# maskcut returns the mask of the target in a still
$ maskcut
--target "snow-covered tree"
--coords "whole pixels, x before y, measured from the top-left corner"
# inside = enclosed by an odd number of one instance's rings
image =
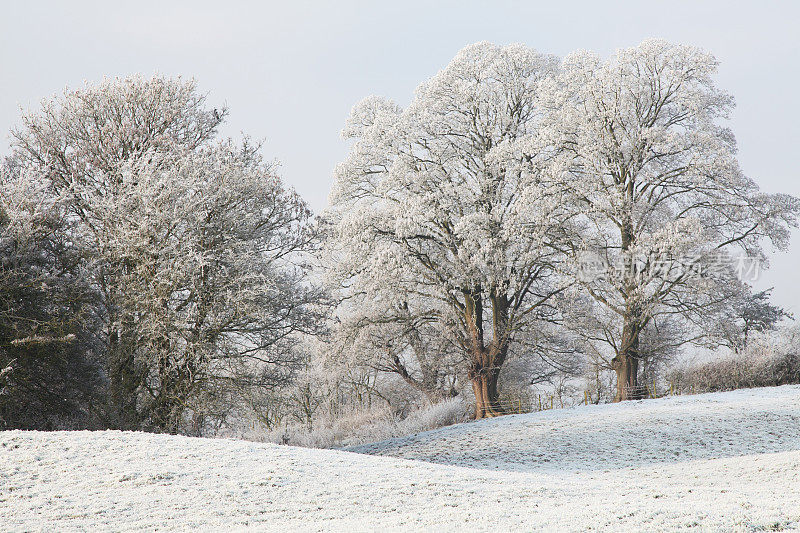
[[[90,332],[93,322],[88,312],[93,301],[88,281],[83,278],[80,258],[63,232],[65,205],[48,195],[43,184],[21,173],[12,160],[0,165],[0,428],[51,429],[60,427],[79,428],[91,427],[96,414],[90,407],[101,398],[101,367]]]
[[[256,147],[225,142],[204,149],[148,156],[127,163],[119,171],[121,182],[116,194],[99,197],[92,202],[105,227],[101,253],[119,293],[120,322],[128,324],[129,344],[139,382],[139,411],[156,429],[176,431],[181,427],[183,414],[189,411],[197,418],[207,412],[216,399],[230,401],[230,394],[253,386],[267,390],[285,383],[301,359],[298,334],[317,332],[322,319],[315,307],[320,293],[305,280],[307,270],[303,256],[312,249],[315,235],[308,207],[293,191],[285,189],[271,164],[263,164]]]
[[[749,286],[747,291],[738,294],[729,301],[724,314],[722,314],[717,322],[717,335],[721,338],[721,342],[733,351],[737,353],[747,347],[748,341],[753,333],[758,333],[777,329],[779,322],[785,318],[793,319],[793,315],[784,309],[771,303],[770,298],[771,289],[755,292],[750,291]]]
[[[339,323],[334,329],[325,349],[329,362],[350,367],[360,367],[397,375],[409,386],[433,402],[457,394],[463,359],[459,354],[459,349],[430,316],[416,316],[410,312],[408,301],[393,305],[391,301],[383,308],[376,301],[366,314],[364,308],[353,310],[346,301],[340,306],[338,315]]]
[[[536,102],[541,81],[555,72],[556,60],[520,45],[500,47],[485,42],[463,48],[446,68],[418,87],[412,103],[404,110],[388,100],[370,96],[355,106],[342,134],[355,141],[347,159],[337,167],[330,208],[325,215],[330,223],[327,256],[331,279],[347,298],[348,324],[363,327],[391,323],[393,328],[383,328],[385,348],[413,346],[413,332],[428,326],[428,338],[444,337],[458,349],[476,398],[475,418],[491,417],[503,412],[498,403],[498,376],[515,338],[556,317],[555,300],[562,288],[553,273],[560,252],[555,244],[564,230],[564,203],[558,192],[543,186],[538,175],[506,151],[507,143],[534,133],[540,124]],[[423,356],[439,357],[437,348],[432,350]],[[376,357],[386,356],[376,349]]]
[[[12,148],[15,159],[26,175],[46,185],[45,189],[65,205],[66,222],[63,230],[83,255],[85,263],[92,265],[93,284],[101,295],[97,317],[105,324],[98,335],[104,338],[107,370],[110,382],[110,419],[121,428],[137,428],[136,398],[141,378],[135,370],[133,352],[127,342],[129,335],[121,316],[119,287],[110,274],[116,268],[99,261],[106,238],[106,222],[96,212],[98,198],[115,196],[121,184],[119,166],[148,152],[167,152],[181,148],[194,149],[206,145],[213,137],[227,110],[206,109],[205,96],[198,93],[194,82],[160,77],[146,78],[136,76],[123,79],[106,79],[102,83],[66,92],[43,101],[40,109],[23,113],[20,125],[11,131]]]
[[[653,321],[670,315],[687,318],[718,305],[726,296],[724,284],[737,283],[731,274],[730,261],[735,252],[763,263],[762,239],[769,239],[778,249],[787,246],[790,228],[797,225],[798,200],[785,194],[765,194],[738,168],[734,135],[721,124],[733,107],[733,98],[716,87],[713,78],[718,63],[712,55],[693,47],[650,39],[633,48],[622,50],[606,61],[589,52],[577,52],[564,59],[557,77],[539,89],[540,105],[548,111],[537,134],[517,146],[518,153],[540,153],[544,146],[555,150],[546,165],[548,178],[569,192],[584,232],[572,246],[573,276],[601,309],[597,314],[609,313],[614,319],[613,326],[603,328],[596,340],[613,348],[611,363],[617,375],[617,399],[624,400],[637,393],[640,333]],[[599,275],[584,275],[588,257],[602,266]]]
[[[314,232],[309,209],[295,193],[283,187],[272,165],[263,163],[255,146],[212,142],[226,111],[207,108],[193,82],[179,79],[133,77],[108,81],[44,101],[41,110],[23,115],[22,126],[12,132],[14,155],[25,176],[39,181],[42,191],[63,206],[65,226],[60,230],[82,256],[91,284],[99,292],[100,304],[97,309],[110,387],[110,424],[122,428],[148,428],[165,431],[185,430],[190,413],[196,430],[215,399],[234,394],[237,388],[273,386],[285,376],[296,360],[295,334],[315,328],[317,314],[310,306],[318,293],[305,282],[303,253],[312,249]]]

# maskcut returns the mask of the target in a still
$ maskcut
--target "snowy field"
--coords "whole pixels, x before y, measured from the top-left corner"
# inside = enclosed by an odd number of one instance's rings
[[[505,530],[572,530],[669,531],[695,527],[707,531],[800,529],[800,385],[550,411],[458,425],[409,437],[351,448],[347,451],[308,449],[238,441],[117,432],[0,432],[0,529],[4,531],[247,529],[315,531],[432,530],[440,531]]]

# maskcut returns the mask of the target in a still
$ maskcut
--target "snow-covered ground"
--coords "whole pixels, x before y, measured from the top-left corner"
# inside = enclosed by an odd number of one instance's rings
[[[626,468],[632,466],[661,465],[699,460],[800,450],[800,386],[747,389],[723,393],[675,397],[615,404],[592,405],[578,408],[546,411],[534,414],[508,416],[475,423],[448,427],[412,436],[348,448],[353,451],[471,467],[529,472],[592,471]]]
[[[800,386],[787,386],[534,413],[454,426],[409,437],[356,447],[349,451],[307,449],[237,441],[116,432],[41,433],[12,431],[0,433],[0,530],[45,530],[238,529],[323,531],[423,530],[581,530],[656,531],[698,527],[714,531],[800,528]]]

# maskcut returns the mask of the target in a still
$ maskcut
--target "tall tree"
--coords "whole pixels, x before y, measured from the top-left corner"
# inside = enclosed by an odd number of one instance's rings
[[[198,432],[203,426],[203,415],[225,411],[220,398],[229,399],[248,387],[269,388],[283,381],[297,364],[297,335],[314,330],[320,321],[316,304],[319,293],[307,280],[305,254],[314,248],[315,228],[305,202],[282,185],[272,166],[263,162],[253,144],[214,143],[216,131],[227,111],[207,108],[192,80],[133,77],[106,81],[44,102],[40,111],[23,115],[22,126],[12,132],[14,155],[25,175],[40,182],[42,192],[63,207],[65,224],[58,232],[81,254],[89,283],[99,292],[97,311],[109,384],[111,426],[119,428]]]
[[[583,237],[571,248],[575,265],[589,255],[603,265],[603,275],[585,277],[572,273],[596,304],[616,317],[615,327],[602,335],[613,348],[612,366],[617,376],[617,400],[623,400],[637,394],[640,334],[655,317],[669,315],[684,317],[719,303],[724,283],[731,281],[730,257],[737,250],[755,262],[764,259],[760,241],[767,238],[780,249],[787,245],[790,227],[797,226],[798,200],[788,195],[760,193],[756,184],[742,173],[736,159],[736,144],[732,133],[721,124],[733,107],[733,98],[717,88],[712,80],[718,63],[713,56],[699,49],[650,39],[633,48],[620,50],[606,62],[588,51],[572,54],[563,61],[558,78],[540,92],[542,106],[548,109],[537,139],[529,141],[533,151],[549,145],[558,153],[548,161],[548,176],[570,193],[584,227]]]
[[[120,170],[121,184],[115,195],[106,195],[91,202],[106,229],[100,260],[113,269],[108,274],[118,292],[121,321],[127,324],[131,342],[129,349],[141,379],[137,390],[139,419],[147,427],[161,431],[202,430],[202,417],[218,412],[238,392],[252,387],[268,390],[284,385],[301,362],[300,335],[317,332],[323,320],[318,304],[320,293],[307,279],[308,267],[307,255],[315,246],[315,230],[308,207],[295,193],[283,186],[272,165],[263,163],[256,146],[223,142],[204,149],[148,156],[127,163]]]
[[[134,268],[133,265],[112,265],[96,260],[103,252],[108,230],[105,220],[97,215],[98,199],[115,196],[121,185],[120,165],[149,152],[168,152],[181,148],[194,149],[207,145],[228,111],[206,108],[204,95],[198,94],[194,82],[160,77],[146,78],[136,76],[123,79],[107,79],[97,86],[89,85],[43,101],[40,109],[23,114],[20,126],[11,131],[12,148],[15,159],[28,176],[36,176],[51,194],[62,201],[67,211],[64,231],[92,265],[93,285],[99,289],[100,301],[97,317],[103,324],[102,333],[111,393],[109,415],[117,427],[131,429],[138,427],[137,394],[143,378],[136,368],[131,336],[132,325],[122,319],[121,295],[112,273],[120,268]]]
[[[356,140],[347,159],[337,167],[330,208],[326,215],[331,224],[327,255],[334,283],[350,299],[349,308],[361,318],[350,323],[361,324],[389,321],[430,325],[459,347],[476,400],[475,419],[500,415],[498,376],[516,336],[556,317],[555,300],[562,288],[553,272],[560,252],[554,244],[562,226],[563,198],[540,185],[539,175],[509,159],[505,147],[510,141],[534,133],[540,120],[536,102],[539,83],[554,72],[556,60],[519,45],[500,47],[485,42],[463,48],[444,70],[418,87],[413,101],[405,110],[384,99],[369,97],[355,106],[345,128],[344,137]]]

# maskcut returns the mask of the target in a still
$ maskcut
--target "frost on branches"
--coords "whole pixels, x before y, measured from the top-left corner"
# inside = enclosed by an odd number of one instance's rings
[[[249,388],[273,389],[286,382],[300,363],[298,333],[315,333],[322,318],[311,310],[319,294],[303,280],[307,269],[300,261],[314,236],[308,208],[292,191],[285,190],[270,165],[263,164],[254,147],[226,142],[199,151],[140,158],[121,167],[122,185],[117,196],[97,201],[112,222],[104,250],[104,263],[111,265],[119,294],[120,323],[129,324],[129,347],[148,393],[139,402],[156,428],[179,429],[186,408],[199,418],[209,409],[218,409],[235,404],[237,395],[247,396]]]
[[[87,87],[44,102],[41,110],[24,115],[21,127],[12,132],[15,157],[24,178],[38,183],[65,208],[66,231],[77,250],[98,297],[97,315],[103,326],[99,335],[109,381],[108,423],[115,428],[200,432],[210,417],[218,424],[234,399],[252,388],[270,388],[283,381],[297,364],[296,334],[317,329],[318,314],[311,309],[318,294],[307,282],[305,254],[312,250],[315,232],[308,207],[295,193],[283,187],[272,165],[263,163],[254,145],[214,141],[215,133],[227,111],[205,108],[205,97],[197,93],[194,83],[176,79],[134,77]]]
[[[556,318],[555,298],[565,288],[554,272],[560,253],[558,245],[567,226],[563,193],[542,183],[538,170],[507,152],[509,143],[536,133],[542,116],[536,105],[540,81],[553,74],[557,60],[518,45],[502,47],[481,43],[463,49],[445,69],[418,88],[413,101],[405,110],[386,100],[370,96],[355,106],[343,132],[356,141],[347,159],[337,167],[331,205],[325,216],[331,225],[326,257],[331,279],[346,297],[344,325],[353,335],[369,336],[380,367],[408,373],[401,358],[413,355],[420,369],[418,381],[435,380],[433,359],[440,357],[439,343],[419,339],[443,339],[457,349],[466,366],[476,400],[475,418],[491,417],[503,413],[498,401],[497,378],[513,342],[523,334],[540,333],[544,324]],[[525,154],[524,159],[536,159],[540,154]]]
[[[548,112],[538,133],[519,152],[550,146],[557,154],[547,162],[546,177],[567,192],[584,231],[573,245],[568,273],[587,254],[616,269],[613,274],[580,279],[581,287],[601,309],[597,314],[610,313],[614,321],[596,324],[591,344],[608,344],[613,350],[611,366],[617,373],[618,401],[638,395],[639,335],[648,325],[676,316],[698,325],[703,314],[717,309],[737,293],[749,290],[731,273],[729,255],[737,252],[755,260],[764,260],[761,242],[766,238],[779,249],[787,245],[790,227],[797,226],[798,200],[787,195],[760,193],[756,184],[742,173],[735,156],[736,146],[732,132],[720,125],[733,107],[733,98],[716,88],[712,78],[718,64],[713,56],[696,48],[651,39],[631,49],[621,50],[606,62],[588,52],[577,52],[564,59],[557,76],[541,88],[541,104]]]
[[[88,281],[84,276],[70,238],[63,232],[65,209],[64,203],[49,195],[45,184],[25,177],[12,159],[0,164],[0,428],[43,429],[85,427],[93,423],[85,405],[99,399],[94,395],[101,371],[91,350],[86,350],[86,340],[91,337],[90,303],[92,299]]]
[[[800,206],[796,197],[764,194],[739,170],[733,134],[721,124],[734,104],[732,98],[714,86],[715,58],[695,48],[651,40],[604,61],[587,51],[573,54],[560,63],[520,45],[502,47],[481,43],[464,48],[446,68],[418,88],[413,102],[405,110],[382,98],[369,97],[354,107],[343,134],[356,141],[347,159],[339,165],[327,217],[331,225],[327,256],[332,281],[347,300],[340,310],[343,335],[373,347],[353,350],[371,352],[373,367],[410,375],[404,357],[416,362],[417,382],[427,380],[425,366],[441,352],[436,344],[418,339],[448,339],[464,356],[476,399],[476,418],[499,414],[497,376],[517,339],[529,339],[518,351],[528,354],[550,338],[548,324],[563,322],[582,338],[588,351],[603,358],[617,373],[618,401],[639,395],[640,334],[647,328],[669,327],[686,335],[667,344],[710,341],[704,324],[726,312],[727,303],[750,292],[730,266],[735,253],[763,262],[762,240],[781,248],[785,247]],[[603,265],[602,276],[583,276],[587,258]],[[566,300],[587,305],[558,306]]]

